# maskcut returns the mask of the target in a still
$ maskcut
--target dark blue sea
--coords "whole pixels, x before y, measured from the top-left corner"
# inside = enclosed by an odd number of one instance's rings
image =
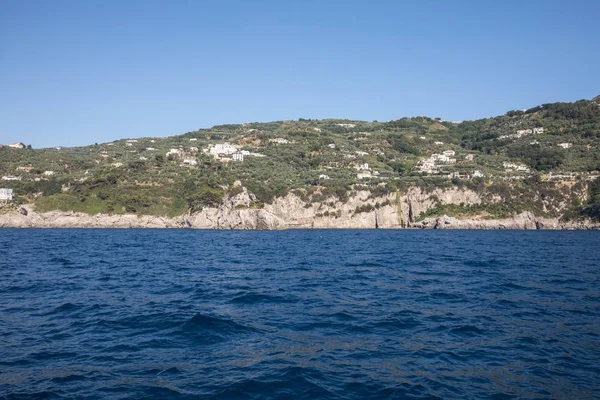
[[[300,230],[269,232],[169,230],[20,230],[0,229],[0,397],[10,399],[495,399],[600,399],[600,232],[480,231],[364,231]]]

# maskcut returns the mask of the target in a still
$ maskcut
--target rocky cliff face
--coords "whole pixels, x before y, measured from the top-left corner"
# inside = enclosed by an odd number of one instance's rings
[[[0,228],[12,227],[23,228],[175,228],[184,227],[184,221],[181,219],[173,219],[164,217],[125,215],[92,215],[80,213],[56,211],[45,213],[36,213],[31,206],[23,206],[15,213],[0,215]]]
[[[247,188],[242,188],[242,192],[233,197],[224,199],[223,203],[217,208],[204,208],[201,212],[191,215],[185,216],[185,222],[188,227],[202,229],[222,229],[253,230],[257,229],[266,230],[282,229],[286,227],[285,220],[264,209],[259,209],[251,208],[254,197],[248,193]]]
[[[476,192],[455,187],[443,189],[439,188],[428,193],[415,186],[402,194],[398,193],[374,198],[369,191],[358,191],[344,203],[334,198],[318,203],[307,203],[292,193],[267,205],[262,209],[252,208],[254,197],[244,187],[238,195],[224,199],[221,205],[215,208],[205,208],[200,212],[175,218],[128,215],[91,215],[69,212],[36,213],[31,206],[23,206],[16,212],[0,215],[0,227],[106,228],[192,228],[203,229],[270,230],[292,228],[308,228],[375,229],[413,228],[430,229],[599,229],[600,225],[589,222],[560,223],[557,219],[539,218],[528,212],[507,219],[495,220],[480,218],[459,219],[447,216],[427,218],[417,223],[418,217],[438,203],[472,205],[481,203],[482,199]]]
[[[478,229],[493,230],[498,229],[537,230],[543,229],[548,230],[581,230],[600,229],[600,224],[589,222],[591,221],[565,222],[561,222],[557,219],[545,218],[538,218],[529,212],[525,212],[510,218],[493,220],[473,219],[459,219],[445,215],[441,217],[427,218],[420,222],[411,224],[412,228],[433,229]]]
[[[283,198],[277,198],[271,205],[266,205],[265,210],[285,221],[287,226],[292,228],[398,228],[402,226],[396,203],[396,195],[376,198],[370,198],[371,193],[367,191],[359,191],[344,204],[333,197],[321,203],[306,203],[294,194],[289,194]]]
[[[403,227],[410,227],[420,215],[436,205],[437,201],[447,204],[463,204],[468,205],[481,204],[482,200],[478,194],[471,190],[454,187],[447,189],[438,188],[430,192],[426,192],[417,187],[412,187],[407,191],[405,195],[401,196],[400,209],[402,224]]]

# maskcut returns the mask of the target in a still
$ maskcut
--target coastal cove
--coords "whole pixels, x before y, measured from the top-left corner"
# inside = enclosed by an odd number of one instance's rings
[[[594,398],[598,392],[600,354],[599,239],[597,232],[354,230],[221,231],[132,229],[5,229],[0,232],[0,337],[0,398],[177,398],[355,399],[370,398],[442,399],[454,398]]]

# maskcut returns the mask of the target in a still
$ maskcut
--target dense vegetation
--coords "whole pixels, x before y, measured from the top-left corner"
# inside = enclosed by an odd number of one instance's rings
[[[510,111],[499,117],[455,123],[424,117],[404,118],[387,122],[306,119],[237,125],[223,125],[166,138],[139,138],[75,148],[31,149],[0,148],[0,172],[5,179],[0,186],[15,189],[15,204],[34,203],[38,211],[69,210],[91,213],[130,213],[173,216],[218,206],[226,195],[234,195],[241,189],[233,183],[238,180],[256,197],[253,207],[258,207],[292,191],[309,203],[322,201],[334,197],[343,201],[358,188],[370,190],[375,197],[416,186],[427,188],[456,185],[469,187],[491,197],[498,196],[503,200],[476,207],[463,207],[440,204],[429,214],[448,213],[462,215],[486,212],[494,216],[505,216],[524,210],[571,219],[583,216],[600,220],[600,181],[592,179],[600,172],[600,107],[597,101],[582,100],[572,103],[546,104],[524,111]],[[220,160],[202,151],[210,145],[228,142],[254,155],[245,155],[243,163],[222,156]],[[431,175],[419,170],[422,160],[445,150],[454,150],[456,162],[443,165]],[[515,135],[517,131],[543,127],[543,133]],[[504,162],[527,166],[530,170],[505,169]],[[561,190],[558,182],[571,181],[569,191]],[[369,171],[367,176],[357,177],[359,170]],[[367,208],[358,208],[356,213],[365,212]],[[483,177],[473,178],[475,170]]]

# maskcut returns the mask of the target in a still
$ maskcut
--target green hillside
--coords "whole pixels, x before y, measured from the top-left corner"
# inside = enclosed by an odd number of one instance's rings
[[[91,213],[129,213],[174,216],[220,204],[224,196],[240,189],[232,184],[238,180],[256,196],[255,208],[292,191],[308,202],[322,201],[333,196],[343,200],[358,189],[368,189],[376,196],[416,186],[427,188],[451,186],[465,186],[489,195],[497,194],[503,198],[502,206],[497,205],[486,210],[494,216],[505,215],[525,210],[573,219],[583,216],[600,217],[600,188],[597,180],[593,183],[600,170],[600,102],[598,97],[590,101],[546,104],[526,110],[508,112],[498,117],[457,123],[426,117],[404,118],[387,122],[371,122],[330,119],[286,121],[216,126],[166,138],[137,138],[73,148],[36,149],[0,147],[0,187],[13,188],[15,195],[12,206],[32,202],[38,211],[69,210]],[[543,201],[549,197],[563,206],[552,209]],[[582,197],[572,197],[578,192],[585,193]],[[458,213],[470,210],[453,210]]]

